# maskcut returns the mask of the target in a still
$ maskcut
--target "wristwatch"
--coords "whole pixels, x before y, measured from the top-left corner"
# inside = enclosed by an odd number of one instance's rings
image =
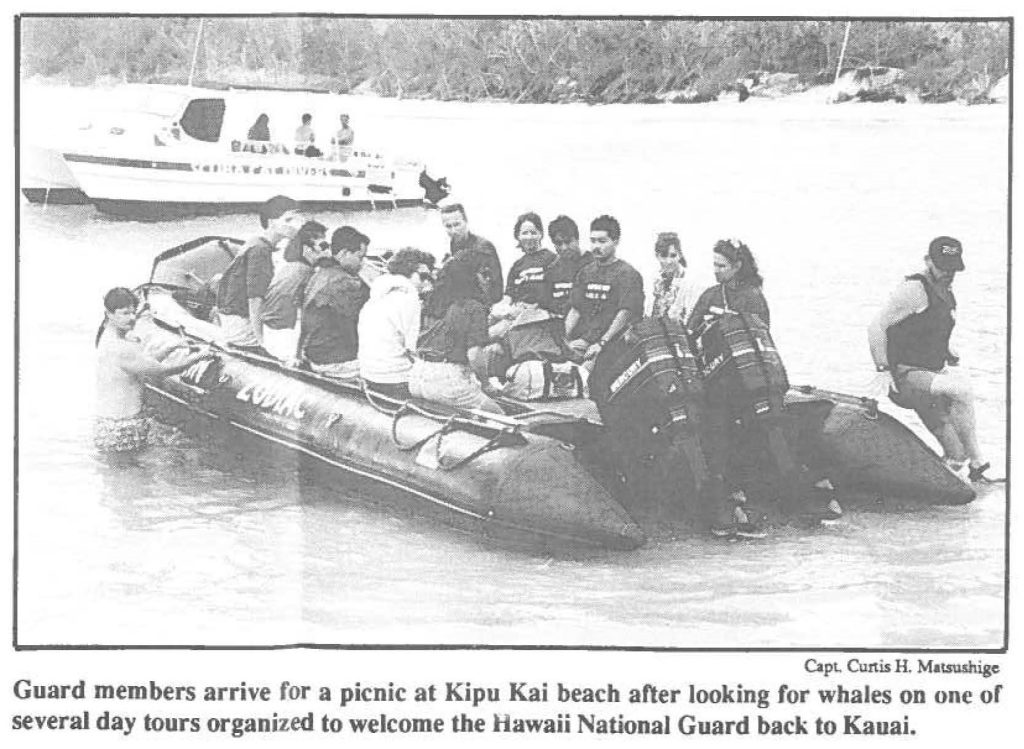
[[[880,364],[876,366],[876,371],[881,373],[882,372],[886,372],[890,370],[890,367],[886,364]]]

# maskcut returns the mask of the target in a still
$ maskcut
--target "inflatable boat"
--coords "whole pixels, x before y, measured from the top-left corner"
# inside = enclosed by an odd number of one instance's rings
[[[219,328],[208,320],[210,302],[203,283],[224,270],[241,246],[239,239],[205,236],[158,255],[149,282],[137,288],[149,311],[137,321],[135,331],[147,348],[165,349],[174,342],[212,345],[218,355],[179,374],[147,385],[148,394],[158,410],[296,455],[295,466],[328,475],[341,486],[368,490],[385,501],[472,532],[547,549],[635,549],[663,531],[668,514],[637,493],[628,476],[644,467],[618,465],[608,454],[608,433],[593,402],[583,399],[543,402],[503,401],[506,415],[454,409],[415,400],[400,401],[369,392],[357,381],[338,380],[287,367],[276,360],[234,349],[223,342]],[[805,387],[792,390],[787,399],[798,433],[794,439],[802,461],[828,472],[847,507],[901,508],[911,504],[964,504],[975,494],[910,430],[871,401]],[[674,529],[692,520],[677,512]],[[769,507],[772,520],[781,516]]]

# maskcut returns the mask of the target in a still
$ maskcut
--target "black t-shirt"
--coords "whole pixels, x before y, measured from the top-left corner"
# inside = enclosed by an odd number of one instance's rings
[[[546,277],[550,298],[547,308],[553,313],[561,317],[565,316],[571,307],[571,297],[574,280],[582,267],[594,259],[589,252],[584,254],[560,255],[546,268]]]
[[[548,249],[542,248],[536,251],[523,254],[511,267],[508,275],[505,292],[513,302],[520,301],[527,290],[536,292],[536,301],[545,308],[550,305],[550,292],[545,269],[555,261],[556,255]]]
[[[633,321],[643,318],[644,297],[642,276],[632,266],[618,258],[610,263],[590,262],[581,268],[575,279],[571,295],[571,307],[580,312],[580,320],[575,329],[568,334],[571,339],[581,338],[593,344],[605,333],[620,310],[629,310]]]

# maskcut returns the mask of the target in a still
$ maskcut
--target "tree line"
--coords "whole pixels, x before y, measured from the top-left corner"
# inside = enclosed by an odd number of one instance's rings
[[[218,17],[200,20],[194,17],[28,17],[21,22],[21,73],[84,86],[102,81],[185,83],[193,73],[196,83],[239,83],[328,88],[342,92],[358,89],[387,96],[466,100],[495,99],[520,102],[582,101],[604,103],[648,101],[669,91],[690,90],[706,101],[753,71],[794,73],[806,84],[831,82],[836,74],[847,23],[827,20],[783,21],[690,20],[388,19],[317,17],[275,18]],[[1009,71],[1009,22],[922,22],[856,21],[852,23],[842,69],[887,66],[905,70],[907,83],[930,100],[961,98],[988,87]]]

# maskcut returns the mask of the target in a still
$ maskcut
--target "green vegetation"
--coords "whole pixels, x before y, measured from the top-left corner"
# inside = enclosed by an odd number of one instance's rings
[[[471,100],[626,102],[650,101],[669,92],[685,90],[706,101],[751,71],[795,73],[803,83],[829,83],[834,79],[846,24],[838,21],[530,20],[284,18],[236,18],[206,18],[197,57],[195,81],[321,87],[344,91],[360,88],[386,96]],[[40,76],[82,86],[111,79],[129,82],[186,82],[192,65],[199,22],[196,18],[109,18],[54,17],[22,19],[22,77]],[[902,69],[924,100],[977,99],[1007,71],[1010,33],[1008,22],[853,22],[843,70],[864,66],[888,66]]]

